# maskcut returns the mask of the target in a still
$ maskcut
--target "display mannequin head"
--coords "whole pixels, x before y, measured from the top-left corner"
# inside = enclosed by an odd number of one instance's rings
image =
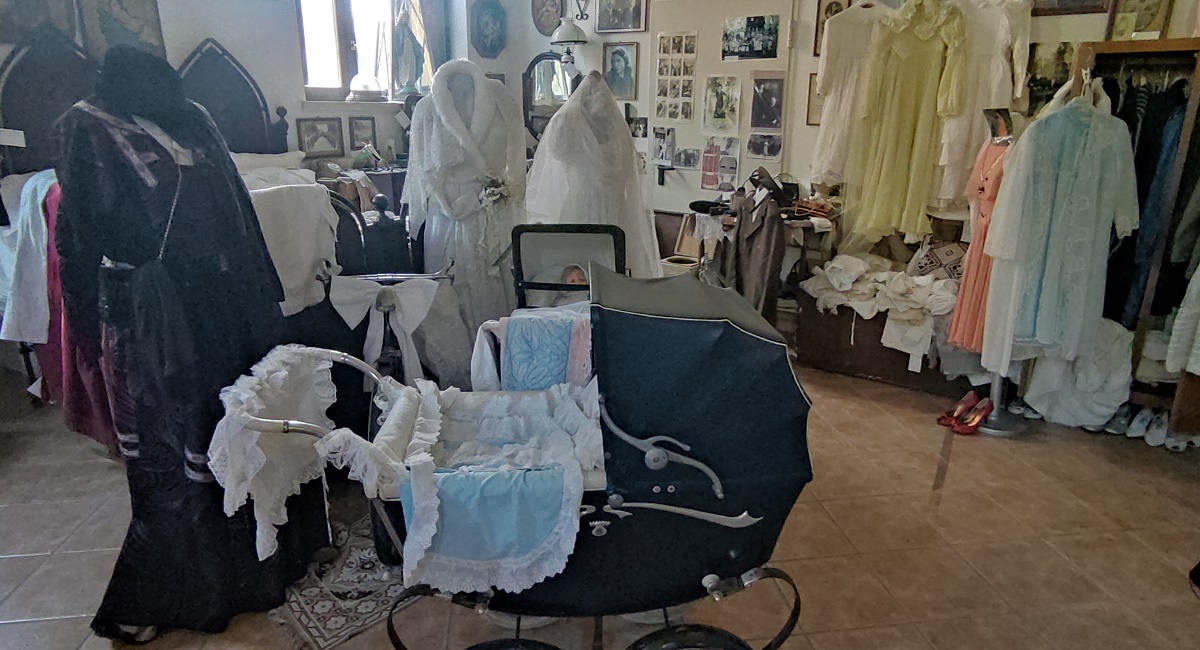
[[[125,118],[137,115],[156,123],[174,137],[186,122],[187,106],[180,77],[168,62],[161,58],[128,45],[118,45],[108,51],[97,90],[98,99],[109,112]]]

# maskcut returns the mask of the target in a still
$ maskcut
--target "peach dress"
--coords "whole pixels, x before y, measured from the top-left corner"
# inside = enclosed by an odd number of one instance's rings
[[[1009,149],[1008,145],[996,145],[989,142],[982,147],[978,155],[966,189],[966,195],[972,205],[972,240],[967,253],[964,272],[949,330],[949,343],[974,352],[982,352],[987,299],[992,265],[992,259],[984,252],[989,224],[1002,181],[1004,160]]]

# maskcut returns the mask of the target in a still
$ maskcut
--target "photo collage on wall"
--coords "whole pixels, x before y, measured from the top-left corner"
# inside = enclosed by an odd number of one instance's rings
[[[780,161],[783,145],[783,134],[785,115],[785,74],[781,71],[757,71],[752,76],[752,96],[750,116],[751,132],[747,142],[747,158]]]
[[[666,120],[683,123],[691,123],[694,119],[696,106],[695,101],[696,94],[695,79],[697,43],[697,32],[682,32],[678,33],[660,33],[657,38],[657,72],[654,116],[658,120]]]

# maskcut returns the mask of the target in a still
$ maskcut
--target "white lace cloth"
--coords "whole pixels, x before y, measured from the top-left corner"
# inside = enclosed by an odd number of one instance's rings
[[[260,560],[271,556],[277,548],[276,529],[287,522],[286,498],[299,493],[303,484],[323,476],[324,461],[315,449],[316,438],[302,433],[273,433],[256,431],[248,427],[248,416],[271,419],[299,420],[332,429],[334,424],[324,413],[336,399],[336,390],[330,375],[331,361],[325,356],[299,345],[284,345],[275,348],[247,374],[220,392],[226,413],[218,424],[208,450],[209,466],[218,483],[224,488],[224,512],[231,516],[252,498],[257,529],[256,548]]]
[[[583,491],[583,471],[603,468],[601,434],[594,404],[595,390],[558,386],[546,391],[498,393],[440,391],[430,382],[420,381],[416,389],[386,380],[376,398],[385,418],[373,444],[347,431],[336,431],[317,443],[321,455],[338,467],[349,467],[351,478],[362,481],[368,496],[404,502],[408,532],[403,551],[405,584],[423,583],[446,591],[484,591],[493,587],[516,593],[562,571],[574,546]]]

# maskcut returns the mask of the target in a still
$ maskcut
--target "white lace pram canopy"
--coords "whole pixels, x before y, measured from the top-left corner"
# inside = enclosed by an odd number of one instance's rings
[[[322,438],[295,433],[266,433],[254,430],[253,418],[303,420],[333,429],[324,411],[335,401],[328,353],[299,346],[280,346],[221,395],[227,409],[209,451],[211,468],[226,491],[225,510],[230,515],[252,498],[258,527],[258,551],[261,559],[274,553],[276,528],[288,520],[284,502],[306,482],[321,476],[325,462],[350,470],[349,477],[362,483],[367,497],[402,501],[407,532],[403,551],[405,584],[423,583],[448,591],[484,591],[493,587],[516,593],[562,571],[574,547],[586,472],[603,472],[603,454],[595,384],[584,388],[562,385],[544,391],[471,393],[452,389],[444,391],[422,379],[414,389],[387,377],[378,388],[375,399],[382,412],[373,443],[346,429],[333,430]]]

